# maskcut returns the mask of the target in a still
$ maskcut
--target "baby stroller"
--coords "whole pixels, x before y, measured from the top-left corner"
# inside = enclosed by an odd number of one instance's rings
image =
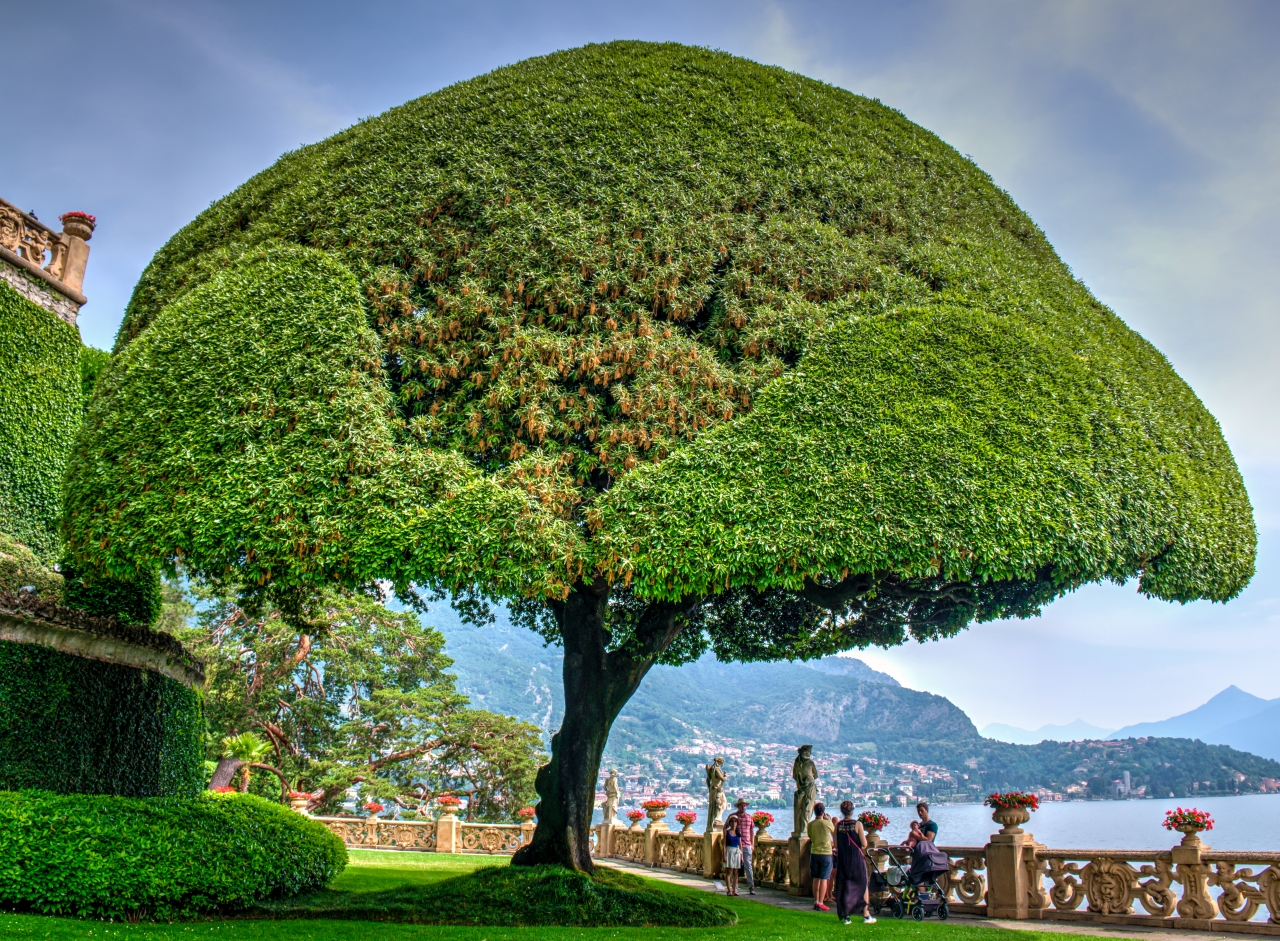
[[[949,918],[949,909],[944,888],[939,884],[939,880],[949,874],[950,866],[949,858],[930,841],[921,841],[909,852],[910,867],[906,866],[908,858],[902,849],[894,848],[887,853],[888,865],[885,871],[878,871],[869,862],[870,892],[872,899],[872,912],[877,915],[885,908],[895,919],[909,916],[918,921],[934,913],[941,921]]]

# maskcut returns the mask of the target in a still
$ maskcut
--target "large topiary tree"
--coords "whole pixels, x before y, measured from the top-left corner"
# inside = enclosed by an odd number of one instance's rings
[[[1141,592],[1169,600],[1230,599],[1252,576],[1256,532],[1242,480],[1215,421],[1162,356],[1079,285],[1037,228],[983,172],[940,140],[879,103],[773,68],[686,46],[614,42],[523,62],[414,101],[284,158],[203,213],[162,248],[139,282],[82,434],[68,489],[67,540],[84,559],[117,576],[176,559],[207,577],[272,594],[300,620],[317,585],[392,583],[505,599],[564,650],[566,718],[537,784],[542,801],[536,838],[516,859],[590,868],[588,829],[600,756],[612,721],[654,662],[681,663],[711,649],[722,659],[795,658],[953,634],[974,621],[1031,614],[1084,582],[1137,578]]]

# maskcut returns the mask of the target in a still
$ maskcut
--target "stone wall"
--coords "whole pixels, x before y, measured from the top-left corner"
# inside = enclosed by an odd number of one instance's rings
[[[0,277],[22,296],[57,315],[61,319],[74,327],[81,305],[51,286],[48,281],[38,277],[25,268],[0,256]]]

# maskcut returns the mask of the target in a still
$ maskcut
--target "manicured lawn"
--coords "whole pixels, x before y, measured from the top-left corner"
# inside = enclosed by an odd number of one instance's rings
[[[709,938],[718,941],[769,941],[856,937],[912,941],[1084,941],[1079,936],[1033,932],[1012,932],[969,924],[880,920],[875,926],[841,926],[833,915],[792,911],[744,900],[719,897],[714,900],[738,913],[738,925],[725,928],[547,928],[445,927],[343,920],[232,920],[130,925],[26,915],[0,915],[0,937],[8,941],[99,941],[169,941],[207,939],[214,941],[343,941],[440,939],[444,941],[601,941],[616,939],[655,940]],[[335,881],[330,894],[345,893],[360,894],[426,885],[506,861],[487,857],[355,851],[348,869]],[[648,879],[652,886],[666,892],[709,898],[705,893]]]

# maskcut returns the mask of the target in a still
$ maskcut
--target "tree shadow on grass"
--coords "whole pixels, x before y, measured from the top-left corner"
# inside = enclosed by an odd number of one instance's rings
[[[551,865],[528,867],[497,866],[478,869],[473,873],[424,885],[404,886],[382,891],[354,892],[329,889],[260,905],[243,913],[244,917],[274,919],[315,918],[396,922],[436,925],[603,927],[721,927],[735,924],[738,916],[729,909],[707,901],[659,889],[633,875],[600,867],[592,876]]]

